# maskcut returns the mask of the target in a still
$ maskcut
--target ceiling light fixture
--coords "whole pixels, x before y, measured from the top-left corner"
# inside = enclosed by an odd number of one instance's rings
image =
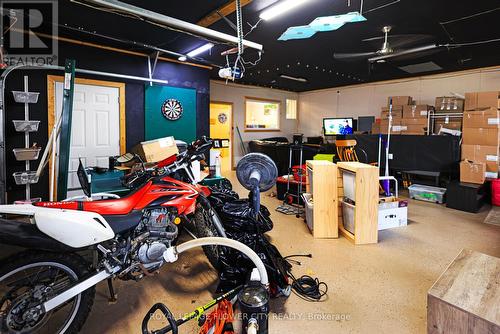
[[[260,18],[264,20],[270,20],[281,14],[282,14],[309,1],[310,0],[284,0],[280,1],[276,4],[265,10],[259,15]]]
[[[281,78],[295,81],[306,83],[307,81],[307,79],[298,77],[294,77],[286,75],[280,75]]]
[[[181,56],[177,59],[180,61],[186,61],[188,57],[191,58],[195,57],[211,49],[215,45],[212,43],[207,43],[191,51],[185,56]]]

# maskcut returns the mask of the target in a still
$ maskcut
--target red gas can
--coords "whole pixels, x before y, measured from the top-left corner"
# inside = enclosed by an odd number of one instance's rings
[[[492,188],[492,204],[496,206],[500,206],[500,179],[494,179],[496,180],[492,180],[491,184]]]

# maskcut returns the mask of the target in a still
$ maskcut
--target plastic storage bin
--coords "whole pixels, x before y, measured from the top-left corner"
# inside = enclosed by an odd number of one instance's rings
[[[17,161],[37,160],[40,152],[41,148],[14,148],[13,151]]]
[[[304,201],[305,209],[305,215],[306,223],[310,231],[313,231],[314,225],[314,208],[312,194],[308,193],[304,193],[303,192],[302,197]]]
[[[355,197],[356,189],[355,185],[356,181],[356,177],[355,173],[343,170],[342,172],[343,182],[344,196],[353,201],[355,201]]]
[[[34,184],[38,182],[38,176],[37,176],[35,171],[27,171],[29,172],[23,171],[25,172],[17,172],[13,173],[14,179],[15,179],[15,183],[18,185]]]
[[[355,233],[354,221],[355,215],[355,206],[351,204],[344,201],[342,201],[342,206],[343,224],[344,228],[348,231],[354,235]]]
[[[410,198],[425,201],[437,203],[444,203],[446,189],[437,187],[423,185],[415,184],[409,187]]]
[[[38,126],[39,128],[40,121],[35,121],[29,120],[31,121],[21,120],[14,120],[11,122],[13,122],[15,129],[18,132],[34,132],[38,131]]]

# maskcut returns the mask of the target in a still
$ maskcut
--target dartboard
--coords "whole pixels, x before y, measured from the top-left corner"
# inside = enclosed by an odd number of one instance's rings
[[[220,113],[218,116],[218,121],[222,124],[224,124],[227,120],[227,115],[224,113]]]
[[[167,99],[163,104],[161,110],[165,118],[172,121],[178,120],[182,116],[183,110],[181,103],[178,100],[174,99]]]

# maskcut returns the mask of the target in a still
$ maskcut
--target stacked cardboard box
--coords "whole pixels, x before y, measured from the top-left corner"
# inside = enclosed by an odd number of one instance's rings
[[[389,107],[392,100],[392,103],[393,107],[401,107],[407,105],[411,105],[412,103],[412,97],[410,96],[390,96],[392,97],[388,97],[387,107]]]
[[[495,108],[500,109],[500,92],[496,91],[491,92],[480,92],[466,93],[465,95],[466,99],[465,104],[465,110],[468,111],[489,108]]]
[[[432,110],[432,107],[427,105],[404,105],[403,108],[403,117],[401,121],[401,134],[412,135],[422,135],[426,134],[426,130],[428,125],[428,115],[430,110]]]
[[[462,161],[460,165],[460,181],[465,182],[483,184],[486,178],[498,178],[499,166],[500,128],[500,92],[482,92],[480,93],[466,93],[465,109],[463,120],[463,128]]]
[[[391,134],[401,134],[403,129],[402,125],[403,113],[403,108],[411,104],[413,99],[409,96],[393,96],[388,98],[388,103],[386,107],[382,107],[381,112],[380,133],[387,134],[388,130],[389,122],[389,111],[391,100],[392,102],[392,125]]]
[[[435,107],[436,113],[444,113],[459,112],[463,112],[464,108],[464,100],[460,98],[456,97],[449,97],[443,96],[445,97],[438,97],[436,98]]]

